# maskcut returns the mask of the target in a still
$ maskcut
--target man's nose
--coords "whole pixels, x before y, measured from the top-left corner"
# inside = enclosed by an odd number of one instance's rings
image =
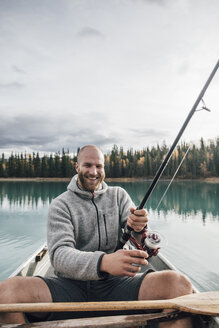
[[[97,174],[97,171],[96,166],[92,166],[90,169],[90,174],[95,175]]]

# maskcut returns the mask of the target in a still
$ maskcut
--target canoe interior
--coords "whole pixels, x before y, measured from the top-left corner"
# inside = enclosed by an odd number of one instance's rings
[[[15,270],[10,276],[10,277],[15,276],[37,276],[35,275],[49,276],[54,275],[54,272],[52,267],[51,267],[49,258],[46,244],[44,244],[44,245],[31,255],[31,257]],[[177,270],[163,255],[159,254],[159,256],[155,256],[150,258],[149,265],[147,268],[149,267],[156,271],[165,270]]]
[[[44,244],[26,261],[15,271],[11,275],[10,277],[15,276],[34,276],[38,275],[45,276],[54,276],[54,271],[50,263],[49,257],[46,244]],[[161,254],[151,257],[149,263],[150,268],[156,271],[165,270],[178,270]],[[197,322],[195,328],[219,328],[219,318],[215,318],[205,317],[199,316],[201,317],[197,317]],[[194,286],[194,291],[198,293],[198,291]]]

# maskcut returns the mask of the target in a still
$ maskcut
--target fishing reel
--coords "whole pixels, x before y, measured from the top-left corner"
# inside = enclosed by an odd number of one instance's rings
[[[144,241],[142,245],[143,250],[147,251],[149,257],[157,255],[158,252],[160,248],[162,248],[166,247],[167,241],[164,235],[163,236],[160,232],[154,231],[146,231],[146,235]]]
[[[145,228],[142,233],[142,236],[140,244],[132,235],[127,242],[124,247],[124,249],[138,249],[143,250],[148,252],[149,257],[157,255],[160,248],[162,248],[166,247],[167,243],[167,241],[166,237],[159,232]]]

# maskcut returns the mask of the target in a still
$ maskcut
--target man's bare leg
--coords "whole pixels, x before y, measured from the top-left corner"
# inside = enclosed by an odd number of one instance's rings
[[[180,273],[174,271],[168,270],[157,272],[147,274],[144,279],[141,285],[139,292],[138,299],[141,300],[169,299],[184,295],[189,294],[193,292],[191,283],[187,277]],[[159,324],[159,328],[192,328],[192,322],[190,318],[186,318],[184,319],[176,320],[172,322],[162,323]]]
[[[14,277],[6,280],[0,283],[0,304],[21,303],[33,303],[48,302],[52,302],[52,298],[49,289],[46,284],[41,278],[35,277]],[[25,319],[23,313],[0,313],[0,323],[25,323]]]

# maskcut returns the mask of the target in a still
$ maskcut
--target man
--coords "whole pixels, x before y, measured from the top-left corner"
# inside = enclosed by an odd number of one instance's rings
[[[148,221],[147,214],[144,209],[136,210],[128,194],[121,187],[108,187],[104,180],[105,176],[104,165],[104,156],[98,147],[89,145],[82,148],[79,153],[76,168],[78,175],[74,176],[68,186],[68,190],[55,199],[50,206],[48,218],[48,246],[51,262],[56,273],[56,277],[16,277],[8,279],[0,284],[0,303],[38,302],[103,301],[126,300],[149,300],[174,298],[192,292],[192,286],[188,279],[182,274],[170,271],[152,272],[145,270],[144,274],[138,274],[142,266],[147,266],[148,253],[140,250],[116,250],[120,234],[126,222],[134,230],[133,235],[139,238],[139,232],[144,228]],[[0,315],[0,322],[21,323],[26,322],[23,314],[16,313]],[[158,327],[193,327],[188,319],[183,319],[170,323],[161,323]],[[53,313],[51,314],[43,314],[38,320],[46,319],[51,320],[70,318],[72,313]],[[36,314],[28,315],[29,321],[36,320]],[[77,314],[73,313],[75,318]]]

